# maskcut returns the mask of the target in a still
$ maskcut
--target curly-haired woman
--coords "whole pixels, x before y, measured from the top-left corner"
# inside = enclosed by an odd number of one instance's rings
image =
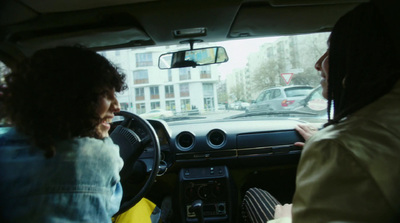
[[[110,222],[113,214],[118,210],[122,195],[119,174],[123,162],[119,155],[119,149],[108,136],[109,122],[120,109],[115,93],[125,89],[124,76],[105,58],[93,51],[82,47],[58,47],[56,48],[40,50],[24,61],[6,76],[6,86],[2,95],[3,111],[12,125],[0,135],[0,167],[1,171],[0,186],[0,209],[2,221],[9,222],[56,222],[60,220],[64,222]]]

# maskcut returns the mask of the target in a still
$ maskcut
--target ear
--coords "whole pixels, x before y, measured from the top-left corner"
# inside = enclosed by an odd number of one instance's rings
[[[342,81],[342,87],[345,88],[346,88],[346,80],[347,76],[345,76]]]

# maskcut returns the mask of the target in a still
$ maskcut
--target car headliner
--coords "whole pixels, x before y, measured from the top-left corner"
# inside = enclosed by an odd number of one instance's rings
[[[176,44],[189,39],[208,42],[250,37],[260,37],[330,31],[339,17],[365,0],[222,0],[218,1],[210,0],[195,0],[191,1],[175,0],[162,0],[158,1],[146,0],[21,0],[2,0],[0,4],[0,59],[10,66],[25,56],[29,56],[38,49],[60,45],[67,45],[80,44],[96,50]],[[184,34],[185,29],[198,28],[205,27],[205,32],[197,34]]]

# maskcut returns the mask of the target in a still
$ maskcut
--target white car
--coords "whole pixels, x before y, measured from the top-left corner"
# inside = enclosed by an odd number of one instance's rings
[[[164,119],[170,117],[172,117],[174,115],[172,111],[160,109],[155,109],[146,113],[140,114],[140,117],[147,119],[147,118],[154,119]]]
[[[304,86],[298,85],[296,86],[290,86],[270,88],[265,90],[261,92],[255,101],[250,105],[246,111],[250,113],[253,112],[262,112],[275,111],[290,110],[299,106],[299,101],[303,100],[312,90],[314,88],[310,86]]]

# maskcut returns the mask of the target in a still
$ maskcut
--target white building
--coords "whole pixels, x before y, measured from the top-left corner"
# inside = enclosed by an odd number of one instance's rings
[[[144,113],[154,109],[163,109],[178,112],[186,112],[197,108],[200,112],[216,110],[218,104],[217,97],[217,84],[218,82],[217,65],[182,68],[164,70],[158,69],[158,59],[161,54],[171,50],[165,47],[125,49],[116,51],[105,51],[100,53],[107,58],[120,68],[122,72],[126,74],[126,81],[128,89],[117,97],[123,109],[138,114]]]

